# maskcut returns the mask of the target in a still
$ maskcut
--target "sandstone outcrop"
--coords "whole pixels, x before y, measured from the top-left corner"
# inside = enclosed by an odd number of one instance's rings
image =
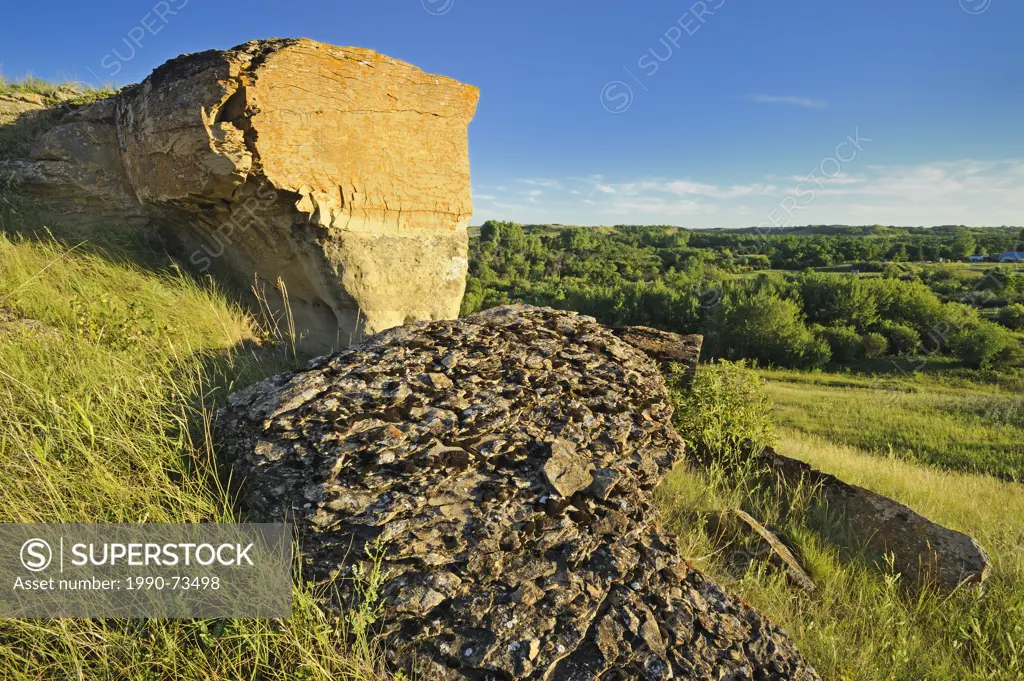
[[[385,608],[377,625],[392,663],[428,679],[704,679],[810,680],[819,678],[779,628],[681,559],[675,540],[656,525],[652,489],[684,454],[682,441],[671,425],[672,408],[657,364],[590,318],[562,311],[514,305],[455,321],[409,325],[376,335],[363,344],[312,362],[305,371],[275,377],[232,396],[216,422],[219,452],[242,489],[238,498],[250,520],[294,522],[300,533],[304,570],[311,580],[333,580],[345,600],[353,597],[353,577],[379,560]]]
[[[985,580],[991,569],[990,555],[974,538],[931,521],[896,501],[867,489],[846,483],[833,476],[815,469],[803,462],[783,456],[768,447],[759,458],[770,472],[789,485],[796,485],[802,481],[817,490],[830,511],[845,520],[855,540],[882,554],[892,555],[894,570],[902,575],[908,585],[917,588],[927,586],[950,592],[964,585],[979,584]]]
[[[338,348],[367,335],[407,322],[454,318],[459,312],[467,267],[467,227],[472,213],[467,133],[478,99],[478,90],[366,49],[332,46],[303,39],[254,41],[230,50],[184,55],[158,68],[144,81],[98,103],[47,110],[45,103],[22,95],[0,107],[17,143],[0,146],[0,179],[36,206],[44,219],[85,230],[101,227],[135,228],[157,232],[195,269],[230,271],[248,285],[255,276],[270,283],[283,282],[298,328],[323,348]]]

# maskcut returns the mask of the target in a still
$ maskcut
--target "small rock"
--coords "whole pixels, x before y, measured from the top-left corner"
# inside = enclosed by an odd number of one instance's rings
[[[544,473],[549,484],[562,496],[566,498],[570,497],[575,493],[589,486],[593,481],[592,473],[594,469],[593,463],[577,453],[575,445],[569,441],[558,439],[550,445],[551,453],[543,468]]]

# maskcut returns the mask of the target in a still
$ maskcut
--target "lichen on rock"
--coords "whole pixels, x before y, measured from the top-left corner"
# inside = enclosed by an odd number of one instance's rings
[[[385,607],[378,632],[395,668],[416,668],[421,679],[815,679],[819,678],[779,628],[684,561],[672,536],[657,527],[652,489],[684,454],[684,444],[671,425],[672,408],[657,364],[592,319],[574,313],[519,306],[502,308],[459,320],[406,326],[379,334],[361,345],[311,363],[306,371],[276,377],[234,395],[218,417],[220,453],[242,487],[239,499],[250,520],[294,522],[300,532],[304,574],[316,581],[333,579],[344,598],[352,598],[354,571],[373,560],[381,561]]]

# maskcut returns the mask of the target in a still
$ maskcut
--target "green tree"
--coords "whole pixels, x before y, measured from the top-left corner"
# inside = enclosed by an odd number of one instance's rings
[[[999,323],[1009,329],[1016,330],[1020,330],[1024,329],[1024,305],[1020,304],[1014,304],[1002,308],[997,315],[997,319]]]
[[[803,303],[803,309],[809,321],[825,326],[852,325],[862,331],[878,320],[878,306],[871,289],[860,279],[843,275],[829,274],[807,274],[800,279],[800,292]]]
[[[921,343],[921,337],[919,333],[909,326],[889,320],[883,320],[879,326],[881,333],[885,337],[892,352],[901,356],[911,355],[919,350]]]
[[[759,293],[749,297],[741,292],[732,292],[722,301],[709,321],[707,336],[712,340],[712,355],[732,360],[744,358],[755,359],[765,364],[794,367],[821,367],[830,359],[829,345],[814,336],[804,323],[799,306],[792,301],[783,299],[772,293]]]
[[[967,229],[957,230],[957,232],[950,247],[950,259],[963,260],[974,254],[977,245],[975,239]]]
[[[819,333],[820,337],[828,344],[831,351],[832,360],[840,363],[853,361],[863,355],[863,344],[861,336],[853,326],[838,326],[836,327],[821,327]]]
[[[995,323],[987,321],[980,321],[957,330],[950,340],[950,351],[967,366],[975,369],[1013,366],[1020,361],[1021,343],[1014,334],[1005,328]]]
[[[491,243],[498,242],[501,237],[501,228],[505,223],[498,221],[488,220],[480,227],[480,238],[483,243]]]

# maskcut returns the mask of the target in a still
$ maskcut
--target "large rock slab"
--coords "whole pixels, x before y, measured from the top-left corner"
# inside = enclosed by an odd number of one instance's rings
[[[195,270],[231,272],[248,288],[254,276],[271,284],[271,304],[283,312],[286,292],[299,331],[323,349],[340,348],[367,335],[407,322],[455,318],[465,289],[471,199],[467,131],[478,101],[478,90],[366,49],[335,46],[299,39],[253,41],[230,50],[184,55],[161,66],[142,82],[98,103],[46,112],[44,102],[23,98],[0,103],[0,122],[19,127],[15,140],[29,135],[31,144],[0,145],[0,176],[35,204],[44,219],[87,230],[114,226],[157,232]]]
[[[843,518],[857,541],[882,554],[892,556],[894,570],[903,575],[909,585],[917,589],[927,587],[949,592],[966,585],[981,584],[992,570],[989,554],[973,537],[942,526],[922,516],[903,504],[867,489],[846,483],[805,463],[779,454],[768,447],[760,456],[761,461],[775,475],[791,486],[802,481],[816,490],[830,511]]]
[[[590,318],[566,312],[520,306],[498,309],[457,321],[411,325],[381,333],[361,345],[313,362],[306,371],[278,376],[232,396],[217,420],[219,451],[242,486],[238,499],[251,520],[294,522],[300,533],[306,577],[315,580],[334,579],[344,598],[353,597],[352,577],[379,559],[385,605],[378,632],[395,667],[416,668],[423,679],[815,679],[819,678],[779,628],[684,561],[673,538],[657,527],[652,490],[683,454],[683,443],[671,424],[672,409],[657,364]]]
[[[681,380],[683,387],[690,387],[694,379],[699,361],[704,338],[700,334],[683,335],[643,326],[627,326],[613,329],[615,335],[642,351],[663,366],[678,365],[684,368]]]

